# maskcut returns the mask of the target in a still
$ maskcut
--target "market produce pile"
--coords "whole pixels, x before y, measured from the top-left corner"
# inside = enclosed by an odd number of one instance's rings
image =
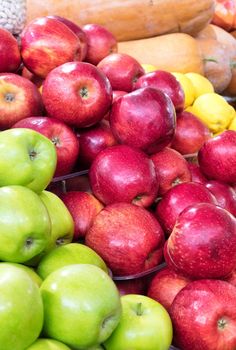
[[[177,26],[178,30],[141,34],[142,26],[138,38],[122,36],[102,23],[77,21],[56,11],[32,18],[26,23],[18,40],[7,28],[0,27],[0,327],[0,350],[167,350],[174,346],[182,350],[234,350],[236,346],[236,113],[232,100],[236,94],[235,76],[236,39],[226,29],[210,22],[214,14],[214,1],[197,2],[193,7],[198,15],[181,11],[183,26]],[[155,12],[157,4],[148,2]]]

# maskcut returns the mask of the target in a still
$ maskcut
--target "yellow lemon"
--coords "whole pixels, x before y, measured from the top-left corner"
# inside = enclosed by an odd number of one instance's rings
[[[197,73],[192,72],[190,73],[185,73],[185,76],[189,78],[192,83],[194,87],[194,95],[195,95],[194,99],[195,99],[200,96],[207,93],[212,93],[214,92],[214,88],[211,82],[205,77]]]
[[[141,64],[141,65],[143,68],[146,74],[147,73],[152,72],[157,70],[159,69],[155,66],[150,64]]]
[[[229,130],[233,130],[236,131],[236,113],[233,119],[228,128]]]
[[[194,102],[191,108],[192,113],[205,123],[211,131],[215,134],[220,132],[224,130],[228,127],[235,115],[235,111],[233,107],[229,104],[227,102],[222,96],[216,93],[206,93],[206,94],[199,96]]]
[[[185,101],[184,108],[186,108],[189,106],[191,106],[194,100],[194,88],[191,82],[185,75],[186,74],[176,72],[172,72],[172,73],[176,78],[179,82],[183,89],[185,97]]]

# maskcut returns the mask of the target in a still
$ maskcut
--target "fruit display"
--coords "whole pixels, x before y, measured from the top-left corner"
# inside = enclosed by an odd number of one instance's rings
[[[227,31],[216,25],[214,19],[214,1],[165,1],[116,1],[72,2],[70,7],[64,1],[28,1],[28,20],[17,40],[4,25],[0,30],[0,282],[0,350],[234,350],[236,345],[236,123],[235,107],[230,99],[234,94],[236,39]]]

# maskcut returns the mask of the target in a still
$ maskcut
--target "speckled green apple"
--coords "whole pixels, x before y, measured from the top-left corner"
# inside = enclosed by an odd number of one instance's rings
[[[15,266],[7,266],[3,264],[0,264],[0,342],[1,350],[20,350],[25,349],[37,339],[42,329],[43,323],[43,306],[39,288],[32,280],[26,272]]]
[[[56,150],[54,144],[46,137],[36,131],[24,128],[7,129],[0,133],[0,186],[17,185],[25,186],[38,193],[45,189],[52,179],[55,171],[57,159]]]
[[[84,349],[95,347],[105,341],[111,334],[117,326],[119,322],[121,313],[121,305],[119,293],[111,277],[101,269],[96,266],[88,264],[76,264],[63,267],[51,273],[43,282],[40,288],[44,306],[44,323],[43,332],[47,337],[55,339],[64,343],[75,350]]]
[[[50,218],[47,209],[37,194],[28,188],[21,186],[5,186],[0,188],[0,260],[10,262],[23,263],[34,257],[44,250],[48,243],[50,238],[51,226]]]
[[[39,288],[41,286],[42,282],[42,280],[40,276],[36,273],[34,269],[23,264],[15,263],[6,262],[2,262],[1,261],[0,266],[12,267],[11,266],[15,267],[14,266],[26,272],[29,276],[36,284]]]
[[[40,261],[37,267],[37,272],[40,277],[44,279],[51,273],[56,270],[62,267],[73,264],[90,264],[95,265],[99,267],[107,273],[108,273],[108,269],[104,261],[94,250],[83,244],[77,243],[70,243],[65,245],[64,245],[52,250],[43,257]]]

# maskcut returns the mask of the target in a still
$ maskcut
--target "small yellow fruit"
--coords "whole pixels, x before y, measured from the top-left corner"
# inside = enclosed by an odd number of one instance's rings
[[[230,124],[228,128],[229,130],[233,130],[236,131],[236,113],[235,116]]]
[[[194,102],[191,108],[191,112],[206,124],[210,130],[215,134],[224,131],[230,124],[235,115],[235,111],[233,107],[229,104],[227,102],[222,96],[216,93],[206,93],[206,94],[199,96]]]
[[[214,92],[214,88],[211,82],[205,77],[197,73],[192,72],[190,73],[185,73],[185,76],[189,78],[192,83],[194,87],[194,99],[195,99],[204,94],[208,93],[212,93]]]
[[[193,85],[189,79],[184,75],[186,74],[176,72],[172,72],[172,73],[176,78],[178,80],[184,91],[185,99],[184,108],[186,108],[189,106],[191,106],[194,101],[194,89]]]
[[[146,74],[147,73],[152,72],[157,70],[159,69],[155,66],[150,64],[141,64],[141,65],[143,68]]]

